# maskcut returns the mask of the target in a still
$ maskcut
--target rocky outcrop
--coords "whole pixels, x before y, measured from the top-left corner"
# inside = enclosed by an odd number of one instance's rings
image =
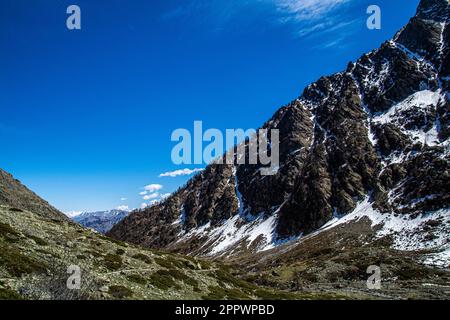
[[[112,229],[109,235],[116,238],[152,247],[163,247],[190,253],[205,254],[227,241],[234,242],[233,249],[247,242],[246,248],[259,248],[262,241],[274,245],[281,241],[317,230],[333,218],[349,214],[367,195],[376,209],[389,214],[401,214],[412,217],[418,214],[448,207],[448,142],[449,38],[448,21],[450,17],[450,4],[445,0],[422,0],[416,15],[393,39],[382,44],[380,48],[364,55],[354,63],[350,63],[345,71],[320,79],[307,87],[299,98],[279,110],[262,128],[280,130],[280,164],[273,176],[261,175],[261,165],[212,165],[192,179],[163,203],[133,213]],[[230,234],[238,235],[236,240]]]

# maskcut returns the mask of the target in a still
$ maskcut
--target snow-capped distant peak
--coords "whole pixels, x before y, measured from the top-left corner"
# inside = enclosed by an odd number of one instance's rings
[[[76,217],[82,214],[84,212],[82,211],[70,211],[68,212],[63,213],[67,216],[67,217],[72,218]]]
[[[118,206],[115,210],[110,210],[113,211],[123,211],[130,212],[129,206],[127,205],[120,205],[122,206]]]

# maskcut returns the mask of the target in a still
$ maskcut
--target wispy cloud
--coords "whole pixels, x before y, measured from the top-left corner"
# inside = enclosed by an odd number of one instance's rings
[[[167,172],[160,174],[159,177],[173,177],[190,175],[194,173],[199,172],[205,170],[202,168],[190,169],[184,168],[186,169],[183,169]]]
[[[290,23],[295,27],[294,36],[301,38],[309,37],[314,38],[320,37],[324,39],[325,44],[317,46],[321,48],[340,47],[346,38],[353,33],[354,25],[360,21],[360,19],[349,19],[344,12],[344,6],[357,0],[275,0],[277,8],[281,15],[280,22],[284,24]],[[334,39],[325,39],[331,37]],[[332,36],[338,34],[340,36]]]
[[[171,193],[164,193],[166,194],[161,194],[160,196],[161,200],[168,199],[166,198],[170,197]]]
[[[198,22],[210,24],[209,30],[225,30],[227,25],[233,25],[235,18],[245,16],[245,19],[239,19],[239,24],[257,21],[265,26],[274,26],[283,24],[292,26],[292,35],[299,38],[320,36],[324,34],[339,30],[340,33],[346,33],[351,29],[350,25],[357,20],[348,18],[344,12],[347,5],[357,2],[359,0],[214,0],[210,1],[192,0],[187,0],[181,5],[172,9],[163,16],[164,19],[179,19],[182,17],[187,17],[192,21],[193,17]],[[342,41],[336,40],[332,41],[326,40],[327,46],[339,45]]]
[[[129,209],[128,205],[122,205],[120,206],[119,206],[115,209],[119,210],[124,211],[129,211]]]
[[[143,196],[143,200],[146,200],[155,199],[159,197],[159,193],[155,192],[157,193],[153,193]]]
[[[275,0],[275,4],[280,12],[284,14],[284,20],[287,21],[293,21],[291,20],[299,21],[320,20],[330,13],[332,11],[343,4],[348,2],[352,0]]]
[[[150,193],[153,193],[162,189],[163,187],[162,185],[158,184],[151,184],[146,186],[145,185],[144,190]]]

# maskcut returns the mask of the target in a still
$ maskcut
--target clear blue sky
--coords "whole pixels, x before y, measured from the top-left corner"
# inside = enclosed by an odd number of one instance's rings
[[[1,0],[0,6],[0,165],[62,211],[102,210],[127,205],[131,208],[139,207],[144,201],[139,194],[147,184],[162,184],[161,194],[171,192],[190,177],[160,178],[159,173],[186,168],[172,165],[170,133],[177,128],[192,128],[194,120],[202,120],[205,128],[257,128],[280,107],[300,95],[304,87],[321,76],[343,70],[348,62],[373,49],[389,38],[413,16],[419,0],[245,0],[156,0]],[[69,31],[66,27],[66,7],[71,4],[80,5],[82,13],[82,31]],[[366,7],[376,3],[382,8],[382,30],[371,31],[366,28]]]

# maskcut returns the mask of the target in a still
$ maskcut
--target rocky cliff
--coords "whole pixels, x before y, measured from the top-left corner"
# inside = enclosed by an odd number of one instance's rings
[[[449,222],[449,185],[448,163],[450,60],[449,31],[450,6],[447,0],[421,0],[416,14],[404,28],[379,48],[350,63],[346,70],[320,79],[307,87],[300,97],[280,109],[261,128],[280,130],[280,166],[273,176],[263,176],[259,165],[210,165],[162,203],[133,213],[112,229],[108,234],[115,238],[150,247],[167,248],[192,254],[212,255],[222,253],[265,250],[320,229],[331,220],[353,213],[365,202],[381,216],[402,217],[407,220],[444,211],[444,224]]]

